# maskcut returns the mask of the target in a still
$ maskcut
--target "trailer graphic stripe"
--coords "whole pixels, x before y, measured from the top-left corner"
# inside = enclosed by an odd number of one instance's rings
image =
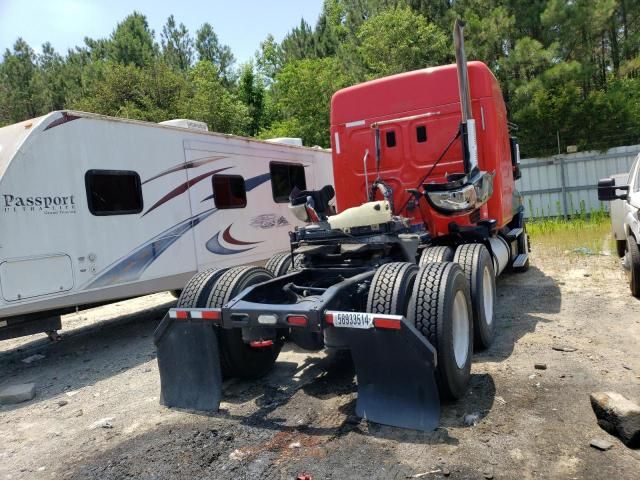
[[[222,255],[230,255],[245,252],[251,250],[255,248],[255,246],[249,248],[238,250],[233,250],[225,247],[221,244],[219,240],[220,232],[217,232],[212,238],[207,241],[205,245],[208,251],[215,254]],[[256,243],[262,243],[261,241]]]
[[[174,189],[159,200],[142,215],[143,217],[152,211],[159,207],[165,203],[187,191],[190,187],[203,180],[214,175],[215,174],[229,169],[233,167],[225,167],[225,168],[214,170],[210,172],[205,173],[188,180]]]
[[[63,112],[61,117],[55,120],[50,123],[45,127],[43,131],[50,130],[48,129],[54,128],[65,123],[82,118],[82,117],[64,112]]]
[[[252,245],[260,243],[262,243],[261,241],[255,242],[247,242],[239,240],[236,239],[231,236],[230,230],[233,224],[231,224],[224,230],[222,238],[226,242],[233,245],[237,245],[241,246],[246,245]]]
[[[191,217],[168,229],[141,245],[125,256],[115,262],[108,267],[94,279],[84,286],[85,289],[102,287],[137,280],[148,267],[165,251],[191,229],[208,217],[215,213],[217,209],[213,208]]]
[[[161,177],[178,171],[183,170],[200,167],[201,166],[225,158],[224,156],[213,156],[191,161],[177,165],[161,172],[157,174],[142,182],[143,185],[156,179]]]

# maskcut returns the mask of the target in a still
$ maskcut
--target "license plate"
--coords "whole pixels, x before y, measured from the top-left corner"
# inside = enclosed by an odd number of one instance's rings
[[[373,328],[373,323],[374,315],[369,313],[355,312],[333,312],[333,326],[341,328],[353,328],[368,329]]]

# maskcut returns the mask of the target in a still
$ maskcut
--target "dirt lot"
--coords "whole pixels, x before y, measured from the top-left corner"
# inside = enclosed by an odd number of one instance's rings
[[[443,407],[441,428],[429,434],[369,424],[354,417],[356,388],[353,370],[347,360],[285,348],[274,371],[260,382],[227,382],[221,412],[209,416],[169,410],[158,404],[159,380],[152,338],[153,330],[173,299],[165,293],[68,316],[63,341],[50,345],[39,336],[0,343],[0,384],[36,382],[38,395],[31,402],[0,408],[0,478],[23,479],[43,478],[104,479],[134,478],[291,479],[305,471],[315,479],[374,478],[406,478],[419,473],[433,472],[418,478],[490,478],[639,478],[640,450],[631,450],[598,428],[589,403],[589,392],[612,389],[640,402],[640,303],[630,297],[624,274],[612,256],[551,255],[540,249],[533,253],[532,269],[524,275],[506,275],[498,280],[497,339],[491,350],[475,356],[471,386],[464,400]],[[615,446],[605,453],[588,446],[595,436],[611,440]],[[476,412],[481,415],[477,426],[464,427],[462,416]],[[37,353],[47,357],[25,365],[22,359]],[[576,352],[553,351],[552,346],[573,346]],[[547,370],[534,370],[536,362],[547,363]]]

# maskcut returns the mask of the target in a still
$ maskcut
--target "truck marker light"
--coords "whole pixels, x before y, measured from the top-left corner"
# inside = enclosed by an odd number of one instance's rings
[[[308,318],[304,315],[289,315],[287,318],[287,323],[294,326],[307,326]]]
[[[210,320],[219,321],[222,317],[222,312],[219,310],[203,310],[199,312],[191,312],[191,318],[201,318],[204,320]],[[200,316],[196,316],[197,313]]]
[[[365,125],[365,120],[358,120],[360,121],[355,121],[346,123],[345,126],[347,128],[351,128]]]
[[[401,320],[392,319],[386,318],[374,318],[374,326],[377,328],[388,329],[401,330]]]
[[[252,341],[250,342],[250,346],[254,348],[264,348],[269,347],[273,345],[273,341],[271,340],[261,340],[257,341]]]
[[[326,313],[325,316],[325,322],[329,325],[333,325],[333,314],[331,313]]]

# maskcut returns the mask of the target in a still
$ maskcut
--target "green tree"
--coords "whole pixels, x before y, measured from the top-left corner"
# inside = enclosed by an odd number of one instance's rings
[[[275,40],[273,35],[269,34],[264,41],[261,42],[259,50],[255,54],[257,69],[267,85],[269,85],[275,78],[277,74],[281,69],[284,62],[282,51],[279,44]]]
[[[163,53],[163,57],[168,65],[180,71],[187,71],[191,65],[193,60],[193,51],[194,43],[186,27],[182,22],[177,26],[173,15],[169,15],[166,23],[163,28],[161,36],[161,42]]]
[[[287,63],[277,76],[270,93],[279,115],[269,128],[259,133],[262,138],[281,136],[301,137],[305,145],[319,145],[325,147],[329,147],[329,115],[331,96],[339,89],[349,85],[351,81],[344,73],[340,63],[335,58],[329,57],[321,59],[306,59]]]
[[[315,47],[315,40],[313,31],[308,23],[302,18],[299,25],[292,29],[285,37],[281,43],[280,48],[281,48],[284,61],[286,62],[308,58],[312,58],[316,56]]]
[[[2,123],[13,123],[37,116],[42,113],[37,100],[35,78],[37,70],[35,53],[31,48],[22,38],[18,38],[11,52],[8,48],[4,54],[2,64],[0,64],[0,83],[3,87],[4,92],[0,99],[0,111],[6,112]]]
[[[132,64],[138,67],[144,67],[150,65],[155,59],[157,52],[157,47],[154,41],[154,33],[150,30],[145,16],[137,12],[135,12],[125,18],[123,22],[119,23],[114,31],[108,44],[108,57],[112,62],[126,64]]]
[[[207,61],[215,65],[217,70],[227,85],[231,84],[233,80],[233,74],[232,70],[235,59],[229,46],[221,44],[212,26],[208,23],[204,23],[197,32],[196,37],[196,49],[198,53],[198,57],[200,61]]]
[[[237,89],[237,93],[238,97],[246,106],[251,119],[247,133],[252,136],[257,135],[262,125],[264,109],[264,103],[265,87],[260,77],[255,74],[253,63],[248,63],[241,66]]]
[[[63,109],[65,105],[66,95],[66,90],[64,74],[64,60],[62,56],[55,51],[49,42],[42,45],[42,53],[36,56],[37,71],[34,80],[36,97],[40,111],[45,112],[56,110]]]
[[[224,86],[219,76],[219,72],[214,64],[205,60],[198,62],[189,74],[190,86],[189,90],[183,98],[181,108],[182,116],[206,122],[211,131],[241,135],[246,135],[251,121],[247,107],[228,90]]]
[[[428,22],[425,18],[406,7],[399,7],[384,11],[363,23],[357,33],[359,44],[357,49],[369,76],[374,78],[445,63],[450,59],[451,55],[448,36],[437,26]]]
[[[153,65],[144,69],[131,64],[109,64],[103,80],[98,81],[91,95],[85,96],[72,105],[75,108],[82,110],[120,117],[152,121],[156,122],[179,116],[180,106],[186,87],[186,81],[181,75],[175,72],[163,62],[157,62]]]

